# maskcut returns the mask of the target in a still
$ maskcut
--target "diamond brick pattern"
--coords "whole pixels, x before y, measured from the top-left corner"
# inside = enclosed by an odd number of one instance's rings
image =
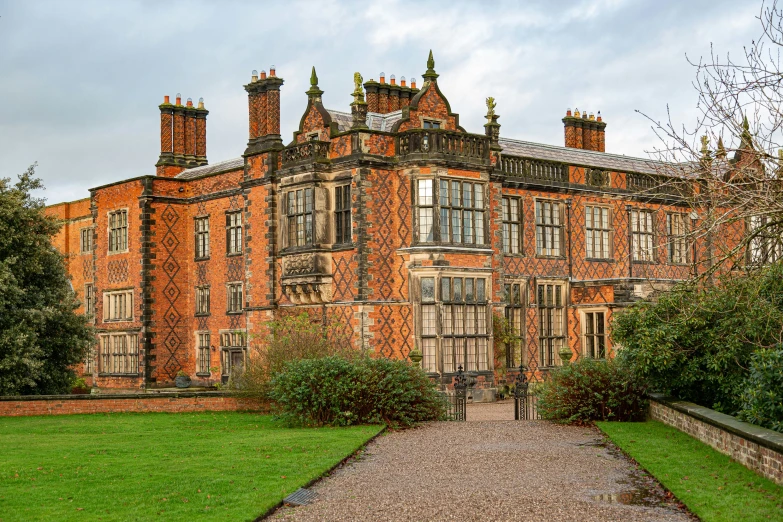
[[[642,173],[655,173],[655,162],[572,148],[537,144],[474,134],[465,137],[445,98],[435,89],[426,88],[409,110],[367,115],[368,131],[352,132],[353,116],[346,112],[311,110],[304,126],[328,130],[327,114],[338,126],[341,136],[320,135],[329,142],[329,155],[313,163],[285,161],[287,147],[280,139],[279,77],[250,98],[250,143],[242,157],[206,164],[205,119],[187,123],[183,117],[161,113],[161,159],[188,152],[202,157],[195,162],[183,157],[184,164],[163,163],[156,176],[116,183],[93,190],[90,199],[49,207],[47,211],[67,219],[66,232],[54,240],[67,257],[76,294],[84,291],[84,283],[95,282],[96,297],[113,288],[134,288],[140,320],[128,325],[108,325],[107,329],[141,330],[146,377],[165,384],[182,369],[195,377],[195,329],[212,332],[211,344],[220,345],[220,330],[251,328],[250,335],[262,340],[266,322],[303,313],[328,326],[329,335],[358,347],[366,343],[379,357],[406,358],[414,347],[419,319],[413,315],[419,289],[413,276],[470,274],[492,278],[489,296],[493,310],[502,313],[503,284],[512,279],[527,281],[523,331],[525,361],[535,371],[539,371],[539,310],[535,301],[537,283],[559,280],[567,289],[565,326],[568,345],[578,358],[582,352],[581,317],[591,307],[603,309],[611,325],[614,310],[650,292],[709,268],[708,254],[725,255],[747,231],[743,221],[724,226],[709,242],[701,237],[694,247],[697,258],[679,266],[668,262],[666,219],[669,213],[689,214],[691,209],[645,195],[628,193],[628,182],[639,184]],[[417,214],[412,204],[416,179],[430,177],[486,183],[487,225],[490,253],[453,245],[413,245]],[[288,189],[307,186],[315,188],[314,245],[287,246],[285,223],[276,222],[284,211]],[[563,208],[561,257],[536,256],[535,201],[558,200]],[[357,247],[334,246],[333,183],[350,177],[352,182],[352,219]],[[586,208],[596,204],[611,210],[611,251],[606,259],[586,259]],[[653,211],[655,258],[651,263],[631,260],[629,207]],[[502,254],[502,196],[521,198],[523,249],[517,256]],[[296,306],[283,291],[282,257],[295,254],[316,255],[323,279],[331,279],[331,293],[309,274],[285,279]],[[106,256],[108,212],[128,208],[128,253]],[[226,211],[242,211],[245,238],[243,255],[226,256],[223,220]],[[195,260],[193,217],[211,216],[210,259]],[[238,314],[226,314],[226,282],[242,281],[247,310]],[[424,136],[422,118],[442,121],[439,137],[417,152],[413,134]],[[211,315],[195,317],[195,287],[210,285]],[[81,228],[94,227],[96,254],[75,256]],[[99,382],[99,386],[144,385],[124,378]],[[367,91],[370,111],[378,110],[379,93]],[[736,268],[744,267],[744,251],[735,256]],[[432,219],[440,221],[436,198]],[[210,364],[219,364],[219,354],[213,354]],[[307,131],[296,139],[307,140]]]
[[[162,368],[169,380],[173,380],[178,372],[183,368],[179,358],[183,342],[177,332],[182,317],[177,308],[180,297],[182,293],[175,280],[180,271],[181,267],[177,259],[180,242],[174,229],[180,219],[180,215],[172,205],[167,205],[161,215],[161,220],[165,228],[165,232],[161,244],[168,255],[161,265],[165,279],[163,294],[168,303],[161,326],[164,351]]]

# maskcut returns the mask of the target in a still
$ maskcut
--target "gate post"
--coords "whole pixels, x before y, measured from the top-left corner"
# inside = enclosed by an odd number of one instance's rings
[[[528,384],[525,372],[528,369],[521,363],[515,382],[514,398],[515,410],[515,420],[528,420]]]
[[[466,421],[467,385],[466,378],[463,372],[462,366],[460,364],[454,383],[454,421]]]

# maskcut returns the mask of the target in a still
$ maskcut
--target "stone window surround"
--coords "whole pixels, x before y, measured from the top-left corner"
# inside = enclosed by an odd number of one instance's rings
[[[423,267],[410,270],[409,283],[411,300],[413,307],[415,346],[422,348],[422,305],[420,291],[422,278],[431,277],[435,279],[435,300],[433,304],[439,307],[443,305],[441,297],[441,277],[482,278],[486,280],[485,286],[486,298],[485,304],[487,309],[487,370],[478,371],[479,374],[492,374],[494,370],[493,357],[493,333],[491,320],[493,307],[492,296],[492,269],[481,268],[435,267]],[[436,325],[437,333],[435,337],[436,363],[438,370],[430,375],[447,376],[455,374],[443,372],[441,343],[443,336],[440,310],[436,318]]]
[[[570,286],[567,278],[545,277],[541,277],[534,280],[534,294],[530,300],[530,306],[538,309],[535,320],[539,323],[538,328],[539,338],[537,343],[538,351],[539,367],[544,368],[551,368],[552,366],[545,365],[542,359],[540,335],[541,331],[540,325],[542,309],[544,309],[538,301],[538,287],[541,285],[562,285],[562,303],[563,317],[562,322],[563,338],[564,342],[563,346],[567,346],[568,340],[568,317]],[[556,352],[553,357],[554,366],[558,366],[563,364]]]
[[[567,255],[567,246],[566,242],[568,219],[565,200],[534,196],[533,201],[535,254],[536,258],[557,259],[566,259]],[[550,229],[559,229],[559,236],[557,248],[558,254],[549,254],[541,253],[538,237],[538,233],[539,227],[545,227],[545,230]],[[537,208],[539,203],[546,204],[544,203],[556,204],[558,209],[558,216],[559,224],[555,225],[551,224],[539,224]]]
[[[138,369],[138,365],[141,354],[140,347],[139,330],[135,330],[103,332],[99,333],[98,338],[99,342],[98,347],[98,361],[99,375],[106,376],[136,377],[140,374]],[[135,371],[114,372],[110,371],[106,371],[106,364],[110,364],[117,365],[113,358],[117,355],[114,351],[110,354],[106,354],[107,344],[111,346],[107,348],[112,350],[116,349],[115,338],[125,336],[125,355],[128,359],[127,363],[129,368],[133,370],[135,362]]]
[[[80,228],[80,232],[79,236],[80,240],[80,254],[84,255],[92,253],[94,249],[94,233],[95,227],[91,225],[91,226]],[[89,238],[87,242],[89,247],[88,249],[85,249],[85,237]]]
[[[587,313],[604,313],[604,333],[603,331],[605,357],[602,359],[608,359],[611,353],[609,340],[608,317],[609,308],[607,306],[593,305],[589,305],[579,308],[580,332],[580,339],[582,347],[582,357],[587,358],[592,358],[587,353]]]
[[[689,242],[687,236],[689,228],[689,214],[682,212],[675,212],[667,211],[665,217],[667,249],[667,263],[681,266],[689,264],[691,257]],[[675,235],[671,233],[672,227],[674,223],[674,216],[680,216],[682,220],[682,233]],[[681,241],[682,253],[683,261],[674,261],[673,249],[675,245],[675,241]]]
[[[198,215],[193,217],[194,223],[194,259],[201,261],[209,259],[211,255],[210,219],[210,215]],[[199,255],[200,246],[199,241],[201,235],[206,235],[206,242],[205,242],[203,255]],[[203,220],[206,220],[206,225],[205,229],[200,230],[199,225]]]
[[[585,259],[591,261],[596,261],[613,262],[614,250],[613,246],[614,238],[614,217],[613,208],[609,205],[602,203],[585,202],[585,221],[584,225],[585,235]],[[608,232],[608,250],[605,256],[592,256],[588,255],[589,250],[587,246],[588,242],[587,234],[588,228],[587,224],[588,212],[592,212],[592,208],[599,208],[605,210],[608,216],[607,223],[608,228],[598,227],[594,223],[590,230],[596,231],[601,233]]]
[[[483,176],[475,178],[449,174],[447,169],[432,168],[430,172],[425,174],[414,171],[410,177],[411,181],[412,207],[411,217],[412,221],[412,246],[446,246],[476,248],[490,248],[490,212],[488,208],[488,204],[491,197],[489,181]],[[439,193],[441,180],[448,181],[466,182],[483,185],[483,196],[484,204],[483,209],[472,209],[483,212],[483,225],[484,239],[483,243],[455,243],[451,241],[444,241],[440,236],[440,202]],[[432,197],[432,205],[427,205],[428,208],[432,208],[433,241],[422,241],[419,237],[419,219],[418,215],[419,203],[418,181],[432,179],[433,192]]]
[[[511,311],[513,310],[520,314],[520,328],[518,333],[514,332],[518,337],[518,348],[520,351],[519,357],[515,356],[509,357],[509,352],[507,352],[506,363],[507,368],[519,368],[517,361],[527,366],[527,359],[529,356],[525,347],[527,338],[526,333],[527,313],[527,309],[530,303],[529,290],[529,278],[525,277],[508,277],[503,279],[504,289],[504,297],[503,301],[504,307],[503,314],[513,328],[513,318],[509,317]],[[509,296],[505,295],[505,285],[519,285],[520,293],[520,302],[517,304],[509,304]],[[514,363],[509,366],[509,362]]]
[[[278,191],[277,219],[279,224],[277,232],[277,236],[281,249],[281,254],[293,253],[324,249],[335,250],[342,250],[354,248],[354,242],[335,244],[336,239],[335,220],[334,213],[336,205],[335,188],[339,186],[350,185],[351,202],[350,207],[352,228],[356,218],[353,199],[358,196],[353,183],[353,170],[346,170],[331,174],[317,173],[307,173],[304,177],[294,176],[285,177]],[[313,241],[311,245],[301,246],[290,246],[288,241],[287,200],[289,192],[307,188],[313,188]]]
[[[102,295],[103,309],[103,322],[106,323],[133,322],[134,318],[134,303],[135,299],[133,287],[126,288],[107,290],[103,291]],[[125,294],[129,295],[128,303],[126,303],[126,316],[123,318],[111,318],[111,314],[113,306],[111,297],[121,294]]]
[[[209,377],[211,374],[210,366],[211,362],[210,353],[212,349],[211,338],[211,334],[209,330],[197,330],[194,332],[195,342],[196,368],[196,375]],[[207,364],[206,369],[202,366],[204,362],[204,356],[203,349],[206,348],[206,358]],[[201,336],[206,336],[206,346],[201,345],[204,338]]]
[[[128,231],[130,227],[130,213],[128,207],[121,207],[106,212],[107,222],[106,227],[107,249],[107,255],[114,255],[128,253],[130,248],[130,235]],[[121,250],[111,250],[111,214],[125,211],[126,215],[126,238],[125,244],[126,248]]]

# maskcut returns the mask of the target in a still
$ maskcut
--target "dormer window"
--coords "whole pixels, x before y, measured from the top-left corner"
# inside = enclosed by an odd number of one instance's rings
[[[424,120],[423,123],[423,128],[428,129],[440,129],[441,127],[441,122],[437,121],[429,120]]]
[[[317,132],[309,134],[307,136],[308,141],[318,141],[319,139],[319,133]]]

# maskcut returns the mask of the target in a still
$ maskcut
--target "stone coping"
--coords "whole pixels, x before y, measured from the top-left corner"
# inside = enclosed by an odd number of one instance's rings
[[[708,408],[657,393],[649,393],[650,398],[655,401],[668,407],[738,436],[779,453],[783,454],[783,434],[772,430],[748,423],[726,414],[720,413]]]
[[[205,398],[236,397],[236,395],[226,391],[151,391],[147,392],[125,393],[72,394],[56,395],[34,395],[12,396],[0,396],[0,401],[20,401],[75,400],[77,401],[102,400],[140,399],[173,398]]]

